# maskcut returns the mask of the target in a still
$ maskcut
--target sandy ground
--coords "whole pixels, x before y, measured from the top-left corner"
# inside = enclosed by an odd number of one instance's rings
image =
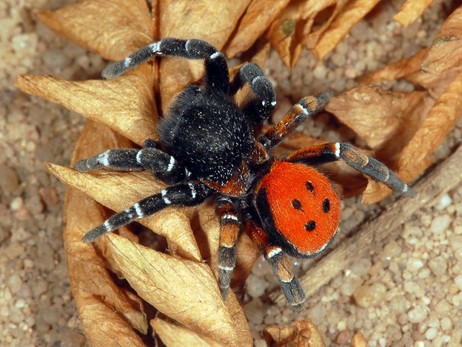
[[[80,346],[85,343],[67,278],[62,238],[62,209],[65,187],[44,169],[43,162],[49,161],[68,166],[75,141],[85,121],[82,117],[57,106],[23,94],[14,88],[14,81],[17,75],[28,72],[56,75],[68,79],[96,78],[105,64],[100,58],[56,36],[35,20],[31,8],[55,8],[72,1],[39,1],[5,0],[0,3],[0,192],[0,346]],[[328,345],[348,345],[354,332],[360,331],[372,346],[460,346],[462,337],[462,204],[462,187],[447,194],[435,205],[423,209],[404,225],[398,238],[390,241],[382,251],[356,262],[308,300],[307,311],[297,316],[286,307],[264,305],[259,297],[275,286],[268,264],[259,261],[248,281],[248,300],[245,307],[258,346],[265,346],[259,334],[267,324],[287,322],[305,316],[310,317],[320,328]],[[439,4],[426,11],[424,18],[404,31],[390,19],[401,1],[394,1],[382,6],[369,21],[360,23],[325,63],[317,63],[307,51],[293,72],[285,69],[273,53],[266,69],[277,87],[280,108],[284,109],[300,97],[329,87],[342,91],[354,85],[354,78],[394,60],[407,56],[429,43],[445,15],[444,6]],[[350,230],[379,211],[381,206],[364,207],[356,198],[346,201],[342,221],[342,230]],[[310,120],[306,126],[306,131],[330,141],[342,140],[342,135]],[[460,122],[450,139],[439,152],[440,157],[446,156],[460,139],[462,126]],[[410,86],[397,84],[394,88],[405,89]],[[301,270],[310,265],[302,261]]]

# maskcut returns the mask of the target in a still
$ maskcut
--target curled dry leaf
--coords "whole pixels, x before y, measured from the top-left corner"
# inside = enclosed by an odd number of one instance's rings
[[[207,264],[177,258],[153,250],[114,234],[109,234],[110,245],[113,249],[113,255],[123,273],[125,278],[141,297],[160,311],[197,333],[218,342],[234,345],[247,345],[252,341],[247,327],[235,324],[235,319],[232,315],[223,301],[214,275],[210,268]],[[234,300],[234,296],[231,292],[229,300]]]
[[[137,144],[142,144],[147,138],[157,139],[156,128],[156,113],[154,107],[154,100],[152,88],[153,80],[149,65],[145,65],[135,71],[113,80],[66,81],[55,77],[40,75],[21,75],[16,82],[17,87],[25,92],[64,106],[68,109],[79,113],[91,119],[107,125]]]
[[[449,69],[460,66],[462,62],[462,8],[458,8],[450,15],[441,28],[425,56],[422,63],[422,69],[427,72],[434,74],[440,73]]]
[[[101,206],[85,194],[75,189],[70,188],[66,194],[64,218],[65,222],[64,241],[69,276],[73,293],[79,312],[79,316],[85,330],[86,336],[90,344],[99,345],[101,341],[114,340],[114,344],[140,346],[144,345],[134,329],[143,333],[147,333],[147,320],[138,300],[134,299],[126,290],[116,285],[102,258],[97,254],[92,246],[81,242],[82,235],[96,224],[102,223],[105,219],[105,212]],[[101,150],[109,146],[126,146],[129,142],[113,132],[105,126],[90,121],[81,136],[75,153],[76,157],[89,155],[89,150]],[[102,136],[96,139],[90,136],[96,132]]]
[[[202,337],[188,329],[182,326],[161,318],[157,317],[151,321],[151,325],[156,335],[159,336],[163,343],[167,346],[177,346],[200,347],[219,347],[223,346],[223,344]]]
[[[271,0],[253,0],[250,4],[236,29],[236,33],[229,44],[226,51],[228,56],[233,57],[247,50],[258,40],[289,2],[289,0],[269,1]]]
[[[432,162],[432,155],[440,146],[448,134],[453,128],[462,114],[462,99],[460,96],[462,93],[462,73],[459,73],[455,79],[451,82],[444,93],[437,99],[435,104],[426,117],[421,126],[400,155],[398,163],[398,173],[403,179],[407,181],[411,180],[428,167]]]
[[[321,347],[325,346],[321,335],[314,324],[308,319],[304,320],[295,322],[292,326],[284,327],[280,327],[276,325],[271,325],[265,329],[264,336],[269,346],[288,347]]]
[[[348,34],[352,27],[362,19],[365,15],[371,11],[380,0],[357,0],[355,1],[350,1],[346,3],[341,12],[339,12],[334,21],[330,25],[328,29],[324,32],[315,46],[313,51],[319,60],[323,58],[336,47],[339,42]]]
[[[97,1],[91,0],[84,0],[54,11],[38,11],[37,16],[46,26],[73,42],[110,60],[119,60],[136,50],[152,42],[153,29],[150,14],[145,0],[101,0]]]
[[[424,11],[434,0],[406,0],[401,7],[399,11],[394,17],[395,20],[404,26],[407,26],[412,23],[418,18],[419,18]]]

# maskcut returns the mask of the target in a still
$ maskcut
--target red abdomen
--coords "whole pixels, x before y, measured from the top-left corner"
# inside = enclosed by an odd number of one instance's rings
[[[257,188],[256,197],[256,205],[265,230],[271,235],[288,254],[299,257],[308,257],[313,256],[325,249],[336,233],[340,216],[340,201],[337,194],[326,177],[315,169],[303,164],[278,161],[273,164],[269,173],[263,177]]]

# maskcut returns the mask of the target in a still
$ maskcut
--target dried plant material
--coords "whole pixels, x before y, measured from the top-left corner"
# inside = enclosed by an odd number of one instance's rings
[[[84,192],[101,204],[115,211],[121,211],[131,206],[141,199],[159,192],[164,186],[153,179],[150,173],[146,172],[126,172],[122,173],[118,172],[103,172],[95,174],[84,173],[68,168],[53,164],[48,164],[48,169],[63,182]],[[166,237],[170,242],[176,245],[178,254],[188,259],[202,260],[200,254],[187,218],[183,214],[178,212],[174,209],[167,209],[146,218],[141,219],[139,222],[159,234]],[[99,224],[93,224],[89,230]]]
[[[337,46],[338,43],[348,34],[352,27],[371,11],[380,0],[358,0],[347,2],[326,31],[322,35],[312,51],[318,59],[322,59]]]
[[[422,70],[430,73],[437,74],[461,65],[462,61],[462,8],[459,8],[454,11],[444,23],[429,49],[422,63]]]
[[[321,347],[325,346],[321,335],[314,324],[308,319],[295,322],[294,325],[287,327],[280,327],[276,325],[271,325],[265,329],[264,335],[268,345],[284,347]]]
[[[406,0],[401,7],[399,11],[393,18],[402,25],[407,26],[412,23],[418,18],[419,18],[426,8],[429,7],[433,0]]]
[[[363,84],[377,84],[385,82],[394,81],[416,73],[420,72],[423,59],[426,55],[427,49],[422,49],[415,54],[409,57],[388,65],[367,75],[360,78],[359,82]]]
[[[309,1],[305,3],[304,14],[304,18],[306,22],[304,29],[304,44],[311,50],[315,47],[321,36],[329,27],[336,17],[341,11],[347,2],[346,0],[323,0],[319,1]]]
[[[153,28],[146,0],[134,0],[130,1],[122,0],[84,0],[54,11],[38,11],[37,16],[46,26],[73,42],[110,60],[119,60],[153,41]]]
[[[159,2],[159,14],[155,13],[159,18],[159,33],[161,38],[168,37],[187,39],[191,38],[204,39],[213,45],[219,50],[223,48],[224,43],[228,41],[242,15],[249,4],[251,0],[222,1],[218,2],[213,0],[181,1],[164,0]],[[162,61],[160,65],[160,88],[162,109],[167,110],[173,97],[179,93],[186,85],[201,78],[203,74],[203,61],[182,60],[180,65],[178,59],[170,58]]]
[[[424,115],[431,105],[431,101],[426,92],[414,92],[404,93],[387,91],[378,87],[361,85],[338,96],[333,97],[327,105],[326,110],[334,114],[340,121],[348,126],[366,142],[369,147],[376,150],[387,146],[388,148],[387,155],[390,156],[400,150],[410,139],[417,130]],[[393,145],[393,151],[388,147]]]
[[[138,295],[162,312],[195,332],[206,337],[225,344],[236,344],[236,341],[248,341],[247,327],[238,326],[234,324],[234,320],[223,301],[215,278],[209,266],[203,263],[180,259],[155,251],[114,234],[108,235],[115,259],[123,272],[125,278],[136,291]]]
[[[106,214],[102,207],[86,195],[74,189],[70,188],[67,193],[65,202],[64,217],[65,222],[64,241],[69,276],[74,298],[79,309],[79,317],[84,327],[87,339],[91,344],[98,345],[100,341],[114,340],[124,344],[138,346],[143,345],[135,329],[143,333],[147,333],[147,322],[146,315],[142,310],[138,299],[134,299],[126,290],[119,287],[114,283],[111,273],[107,270],[103,259],[97,254],[92,246],[81,242],[82,235],[96,224],[101,223],[105,220]],[[107,127],[90,121],[85,128],[79,140],[75,154],[77,157],[89,155],[91,150],[100,150],[108,146],[128,146],[128,141],[114,133]],[[102,136],[90,140],[90,135],[97,132]]]
[[[210,339],[205,339],[197,334],[188,329],[184,327],[174,323],[157,317],[150,322],[156,335],[159,336],[163,343],[167,346],[177,346],[200,347],[220,347],[224,345],[214,341]]]
[[[298,59],[301,52],[301,40],[302,34],[300,31],[301,16],[304,3],[300,1],[290,3],[281,13],[276,21],[274,21],[269,30],[267,36],[272,45],[277,51],[285,65],[290,67],[294,66]]]
[[[226,52],[229,57],[233,57],[247,50],[258,40],[289,2],[289,0],[267,1],[269,0],[253,0],[247,9],[236,30],[236,33],[229,44]]]
[[[148,138],[157,139],[156,128],[156,113],[154,109],[154,100],[152,88],[153,84],[153,77],[147,64],[138,69],[114,80],[65,81],[55,77],[40,75],[24,75],[19,77],[16,83],[18,88],[25,92],[59,104],[70,110],[77,112],[91,119],[107,125],[134,142],[140,145]]]
[[[462,114],[462,99],[460,96],[462,92],[462,73],[460,73],[449,85],[445,92],[437,99],[435,104],[423,122],[421,126],[409,143],[403,150],[398,162],[398,174],[406,181],[412,180],[432,163],[432,154],[439,148]]]
[[[355,333],[352,339],[352,343],[351,346],[354,347],[367,347],[367,342],[363,335],[359,332]]]

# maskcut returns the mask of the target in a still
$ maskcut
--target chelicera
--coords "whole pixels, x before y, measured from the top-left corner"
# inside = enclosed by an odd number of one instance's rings
[[[306,297],[286,255],[303,258],[315,256],[325,250],[335,235],[340,217],[340,199],[327,178],[313,166],[343,159],[349,166],[403,194],[412,197],[415,193],[381,162],[365,155],[349,143],[329,143],[303,148],[282,159],[273,158],[271,152],[288,134],[309,117],[321,111],[331,96],[328,92],[302,99],[290,109],[280,122],[259,135],[260,125],[271,115],[276,104],[275,90],[257,65],[250,63],[243,65],[234,79],[230,82],[227,63],[224,55],[207,42],[194,39],[186,40],[167,38],[148,45],[123,60],[110,65],[103,71],[104,78],[114,78],[156,56],[173,56],[205,60],[205,79],[203,86],[189,85],[179,95],[158,127],[160,143],[148,139],[141,149],[111,149],[76,164],[76,170],[83,171],[106,169],[129,171],[146,169],[169,185],[160,192],[145,198],[113,216],[86,234],[82,240],[90,242],[133,221],[155,213],[169,206],[190,206],[199,204],[208,199],[214,199],[220,224],[220,235],[218,255],[219,285],[224,298],[228,296],[232,272],[236,263],[236,242],[241,231],[246,232],[257,245],[271,265],[289,303],[295,306],[301,305]],[[239,108],[234,100],[235,93],[248,83],[253,96]]]

